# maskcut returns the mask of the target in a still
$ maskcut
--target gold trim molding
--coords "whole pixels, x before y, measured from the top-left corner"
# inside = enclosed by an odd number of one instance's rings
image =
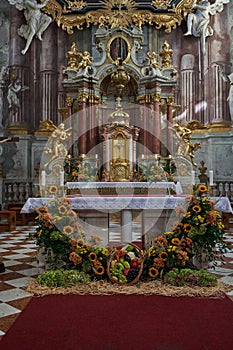
[[[106,25],[112,28],[114,27],[123,26],[134,25],[141,29],[143,24],[155,25],[156,29],[159,29],[165,26],[165,32],[170,33],[172,29],[174,29],[181,24],[182,20],[186,19],[188,13],[192,11],[191,5],[194,0],[180,0],[175,4],[170,1],[159,0],[147,1],[146,6],[144,1],[122,0],[104,0],[95,2],[75,1],[71,5],[71,1],[65,0],[67,6],[62,6],[59,0],[50,0],[46,6],[42,10],[51,16],[58,26],[65,30],[70,34],[72,34],[75,28],[82,30],[85,26],[88,27],[92,24],[101,27]],[[92,10],[95,4],[96,10]]]

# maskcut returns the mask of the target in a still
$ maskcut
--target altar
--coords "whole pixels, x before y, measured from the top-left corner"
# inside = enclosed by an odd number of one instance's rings
[[[141,229],[142,243],[146,244],[148,240],[167,231],[171,231],[175,219],[175,213],[174,209],[179,206],[188,207],[187,195],[147,196],[142,196],[138,195],[128,196],[121,195],[117,196],[101,196],[91,195],[87,196],[75,195],[69,195],[66,197],[70,199],[72,209],[78,212],[79,217],[83,220],[84,224],[99,234],[103,239],[106,245],[108,245],[109,235],[109,214],[113,214],[120,213],[121,219],[121,242],[132,242],[132,222],[133,212],[136,212],[141,222]],[[36,211],[42,206],[46,205],[51,201],[51,197],[45,198],[29,198],[23,207],[20,213],[31,213]],[[221,212],[233,213],[228,197],[211,197],[210,199],[216,203],[216,209]]]

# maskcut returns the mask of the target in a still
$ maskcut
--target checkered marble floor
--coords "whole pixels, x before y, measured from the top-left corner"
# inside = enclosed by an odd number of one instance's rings
[[[16,319],[21,311],[25,308],[32,295],[24,290],[29,280],[34,278],[44,271],[43,265],[39,263],[36,258],[36,247],[32,239],[29,238],[29,233],[34,231],[35,227],[33,226],[29,226],[25,227],[17,227],[16,231],[8,232],[0,232],[0,255],[2,256],[6,271],[0,274],[0,340],[4,335]],[[222,282],[232,285],[232,291],[227,294],[233,299],[233,230],[226,233],[226,241],[231,242],[232,248],[225,256],[226,265],[220,265],[214,270],[211,269],[207,271],[214,273]]]

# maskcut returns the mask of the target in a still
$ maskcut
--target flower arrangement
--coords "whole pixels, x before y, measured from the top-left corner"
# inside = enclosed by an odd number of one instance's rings
[[[183,213],[183,208],[177,208],[177,214],[179,211],[180,222],[177,223],[173,231],[176,236],[181,239],[188,238],[192,240],[193,244],[193,253],[199,262],[202,262],[202,260],[211,261],[213,266],[216,266],[216,260],[219,259],[223,260],[223,254],[226,253],[229,246],[224,240],[224,226],[222,222],[221,214],[215,209],[215,205],[207,196],[208,187],[204,185],[198,185],[194,194],[188,199],[189,203],[187,211]]]
[[[193,256],[192,251],[193,244],[192,240],[187,237],[178,238],[172,230],[171,232],[165,232],[165,236],[159,236],[155,238],[153,244],[147,249],[145,257],[144,266],[143,277],[146,279],[154,279],[159,277],[162,278],[169,271],[174,268],[182,269],[190,265],[192,256]]]
[[[198,258],[201,263],[204,254],[206,260],[211,261],[213,266],[217,266],[217,260],[222,259],[229,246],[224,240],[224,229],[220,214],[215,208],[214,204],[207,196],[207,187],[199,184],[194,194],[189,199],[187,211],[184,207],[176,207],[176,213],[179,220],[174,226],[173,230],[155,238],[152,243],[144,252],[132,243],[110,249],[101,247],[101,238],[95,233],[88,233],[83,230],[76,212],[71,209],[70,201],[67,197],[58,199],[53,197],[46,206],[42,206],[38,211],[38,226],[33,236],[39,249],[43,249],[43,253],[49,268],[55,269],[72,270],[87,275],[92,279],[104,279],[108,277],[112,282],[132,284],[137,282],[141,278],[145,280],[152,280],[158,278],[169,281],[176,280],[191,281],[195,286],[196,272],[189,272],[195,270],[194,257]],[[182,273],[186,269],[188,276]],[[205,275],[200,277],[209,280]],[[214,281],[210,282],[213,286]]]
[[[49,201],[47,206],[42,206],[38,211],[38,226],[33,236],[35,238],[36,244],[40,249],[43,249],[43,254],[47,263],[50,268],[54,268],[75,269],[81,272],[89,273],[93,277],[97,277],[104,276],[106,273],[108,249],[100,247],[100,238],[97,234],[93,233],[88,241],[85,232],[82,228],[82,226],[79,221],[76,212],[71,209],[70,204],[70,200],[67,198],[62,198],[60,199],[53,199]]]
[[[89,164],[87,163],[83,164],[81,161],[76,164],[77,163],[72,163],[67,166],[66,167],[67,180],[70,181],[79,181],[83,182],[96,181],[97,171],[99,170],[95,167],[93,167]]]

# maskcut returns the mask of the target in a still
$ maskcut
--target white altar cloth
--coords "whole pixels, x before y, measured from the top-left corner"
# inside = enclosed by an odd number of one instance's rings
[[[164,209],[166,210],[173,209],[179,205],[188,206],[187,196],[133,196],[68,196],[71,202],[71,207],[76,210],[99,210],[103,211],[126,210],[151,210],[155,209],[159,210]],[[29,198],[24,205],[20,213],[30,213],[35,211],[43,205],[46,205],[52,198]],[[214,202],[216,202],[216,209],[222,212],[233,213],[230,202],[228,197],[211,197],[210,199]]]
[[[163,181],[165,182],[67,182],[66,185],[68,189],[98,189],[109,188],[130,189],[139,188],[148,189],[148,193],[151,189],[165,189],[172,190],[177,194],[182,194],[182,188],[180,182],[175,183],[173,182],[167,182]]]

